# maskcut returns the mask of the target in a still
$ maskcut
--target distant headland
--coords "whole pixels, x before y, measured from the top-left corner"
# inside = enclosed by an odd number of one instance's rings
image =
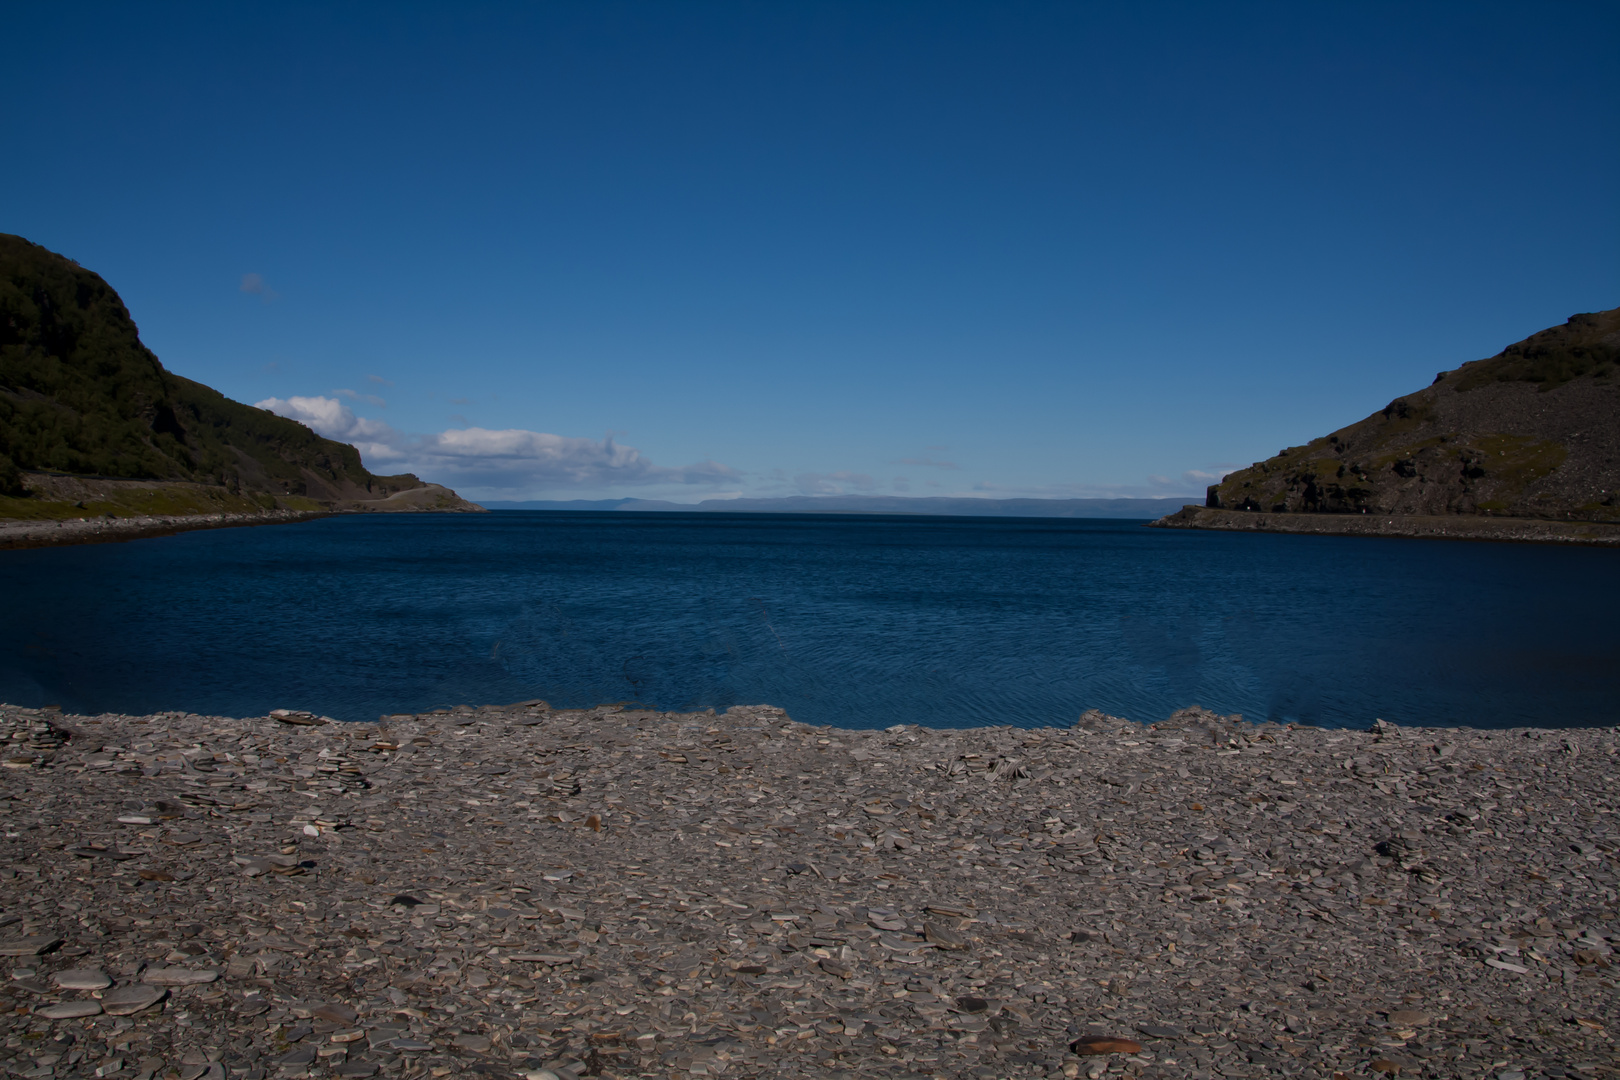
[[[1152,519],[1181,504],[1178,498],[1027,498],[925,497],[862,495],[822,495],[767,498],[710,499],[694,504],[630,498],[601,500],[537,501],[491,501],[484,504],[489,510],[529,510],[622,512],[705,512],[805,514],[810,513],[895,515]]]

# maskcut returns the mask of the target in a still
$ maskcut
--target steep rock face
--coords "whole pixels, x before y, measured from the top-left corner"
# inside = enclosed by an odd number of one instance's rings
[[[1431,386],[1398,399],[1366,419],[1228,476],[1208,489],[1207,507],[1255,512],[1414,515],[1460,514],[1620,522],[1620,309],[1572,316],[1564,325],[1542,331],[1494,356],[1439,375]]]
[[[132,480],[179,481],[217,485],[236,495],[260,496],[262,500],[296,496],[324,503],[386,500],[399,493],[426,487],[415,475],[377,476],[366,470],[355,447],[320,437],[305,426],[229,399],[208,386],[171,374],[140,341],[135,323],[117,294],[101,277],[64,257],[16,236],[0,234],[0,495],[25,497],[41,485],[23,474],[31,471]]]

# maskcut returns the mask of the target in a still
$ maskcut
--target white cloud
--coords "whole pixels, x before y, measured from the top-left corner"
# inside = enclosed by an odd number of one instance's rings
[[[742,475],[726,465],[708,461],[679,468],[659,467],[634,448],[616,443],[610,435],[600,441],[517,429],[495,430],[471,427],[424,435],[401,434],[383,422],[359,417],[338,399],[324,397],[295,397],[260,401],[256,406],[305,424],[323,436],[356,445],[369,467],[411,472],[448,486],[508,495],[530,495],[616,487],[678,485],[715,485],[736,482]]]
[[[287,399],[271,398],[255,403],[256,407],[304,424],[322,436],[344,442],[383,440],[393,436],[392,428],[382,422],[359,417],[348,407],[335,398],[294,396]]]
[[[679,468],[659,467],[634,448],[615,443],[611,435],[600,441],[516,429],[496,430],[471,427],[422,437],[414,442],[409,453],[422,469],[482,488],[590,488],[671,484],[715,484],[739,479],[737,471],[712,461]]]

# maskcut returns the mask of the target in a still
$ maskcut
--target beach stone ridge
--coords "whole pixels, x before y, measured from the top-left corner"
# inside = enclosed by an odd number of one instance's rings
[[[285,1077],[884,1077],[1074,1077],[1599,1076],[1620,1074],[1615,1048],[1619,790],[1616,729],[1478,731],[1375,724],[1356,732],[1253,723],[1194,707],[1147,726],[1088,709],[1073,728],[843,729],[802,725],[770,705],[678,714],[616,706],[565,710],[534,700],[340,723],[305,708],[240,719],[178,713],[86,716],[0,705],[0,738],[10,745],[0,861],[1,1065],[17,1075],[142,1080],[281,1080]]]

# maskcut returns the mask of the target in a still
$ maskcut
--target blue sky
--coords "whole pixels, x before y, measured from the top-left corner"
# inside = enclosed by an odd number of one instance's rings
[[[481,5],[11,5],[0,17],[9,46],[0,73],[0,226],[79,260],[116,286],[165,366],[249,403],[267,401],[361,447],[374,471],[414,470],[478,498],[706,497],[831,492],[1076,496],[1200,494],[1209,478],[1355,420],[1450,369],[1569,316],[1620,304],[1620,8],[1611,3],[1323,4],[573,3]]]

